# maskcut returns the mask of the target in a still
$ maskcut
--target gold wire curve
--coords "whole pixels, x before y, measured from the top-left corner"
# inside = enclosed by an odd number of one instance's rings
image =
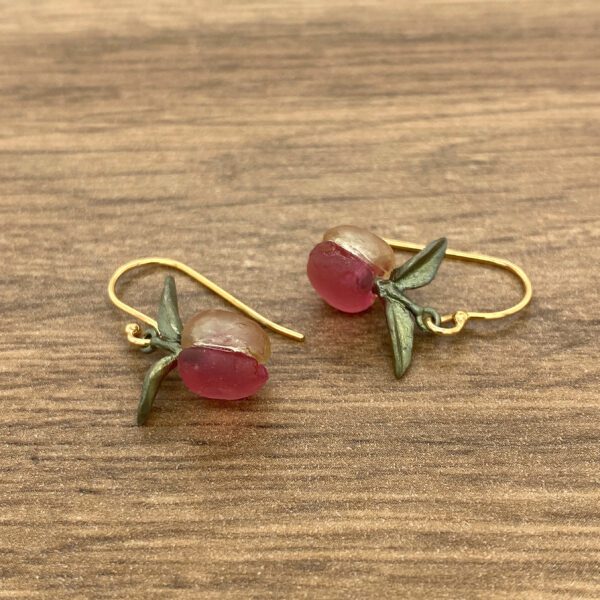
[[[116,285],[121,276],[133,269],[148,265],[159,265],[179,270],[223,299],[248,316],[264,326],[279,334],[298,341],[304,341],[303,334],[278,324],[265,317],[195,270],[180,261],[167,258],[154,257],[131,260],[119,267],[110,278],[108,285],[108,295],[113,304],[123,311],[157,330],[157,321],[119,299],[116,293]],[[141,330],[138,324],[133,323],[127,325],[125,330],[129,341],[134,345],[143,346],[148,345],[149,341],[139,337]]]
[[[473,252],[469,252],[447,249],[445,255],[462,261],[472,262],[491,265],[509,271],[519,279],[523,289],[523,297],[518,303],[504,310],[485,312],[458,310],[451,314],[441,316],[441,322],[446,323],[453,321],[453,325],[449,327],[443,327],[436,325],[429,316],[423,320],[430,331],[443,335],[453,335],[461,331],[469,319],[482,319],[489,320],[503,318],[519,312],[528,305],[532,297],[532,285],[529,278],[522,268],[508,260]],[[392,239],[384,239],[394,249],[417,252],[423,249],[424,245]]]

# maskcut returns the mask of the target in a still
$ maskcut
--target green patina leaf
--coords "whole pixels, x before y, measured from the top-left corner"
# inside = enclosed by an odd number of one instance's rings
[[[142,425],[147,419],[159,388],[163,380],[170,371],[175,367],[177,360],[177,355],[170,354],[163,357],[153,364],[147,372],[144,379],[140,401],[138,406],[137,417],[137,424]]]
[[[430,243],[422,250],[401,266],[392,271],[390,278],[403,289],[415,289],[426,285],[432,281],[435,276],[444,257],[447,246],[447,242],[446,238],[441,238]]]
[[[411,363],[414,331],[414,320],[410,312],[399,302],[385,296],[384,300],[385,304],[386,316],[393,349],[395,365],[395,374],[397,378],[401,377],[407,369]]]
[[[158,311],[158,317],[157,321],[159,334],[165,339],[172,341],[179,342],[182,330],[182,322],[179,314],[175,282],[172,276],[166,276],[162,296]]]

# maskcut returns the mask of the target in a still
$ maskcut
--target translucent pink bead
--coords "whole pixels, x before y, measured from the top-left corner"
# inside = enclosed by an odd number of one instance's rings
[[[179,373],[186,387],[194,393],[206,398],[224,400],[236,400],[248,397],[257,392],[268,381],[268,372],[265,366],[261,364],[253,357],[241,352],[205,346],[192,346],[182,350],[178,357],[177,365]]]
[[[207,309],[197,313],[185,323],[182,334],[182,351],[178,356],[178,370],[185,385],[193,392],[206,398],[228,400],[235,400],[248,397],[260,389],[268,379],[268,371],[261,363],[267,360],[270,354],[270,343],[269,338],[262,328],[254,321],[236,312],[220,309]]]
[[[366,229],[349,225],[342,225],[330,229],[324,234],[323,241],[314,248],[310,254],[307,267],[307,273],[312,285],[322,298],[332,306],[344,312],[355,313],[364,311],[372,305],[376,297],[373,291],[375,277],[388,277],[395,264],[394,251],[386,242]]]
[[[329,304],[335,308],[344,312],[353,313],[361,312],[367,309],[372,305],[376,298],[372,290],[377,268],[333,242],[325,241],[317,245],[310,254],[307,267],[307,274],[312,285],[319,295]]]

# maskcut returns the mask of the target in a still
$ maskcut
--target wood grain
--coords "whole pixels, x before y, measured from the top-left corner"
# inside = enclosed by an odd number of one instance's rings
[[[409,0],[201,1],[1,0],[0,13],[0,252],[2,257],[0,379],[0,598],[600,598],[598,256],[600,233],[600,3],[593,1]],[[384,235],[425,242],[445,233],[453,247],[507,257],[526,267],[535,285],[535,301],[522,316],[496,324],[477,324],[457,339],[417,337],[412,368],[401,382],[395,381],[382,307],[353,318],[333,312],[316,299],[304,275],[306,255],[327,227],[345,222],[363,225]],[[127,320],[106,299],[105,287],[112,270],[129,259],[153,254],[182,259],[269,316],[307,333],[303,346],[274,336],[270,383],[256,399],[228,406],[191,397],[174,375],[164,384],[148,428],[133,425],[140,384],[151,357],[129,350],[121,331]],[[417,298],[440,309],[505,307],[519,296],[508,275],[449,262]],[[130,279],[120,290],[138,308],[154,312],[164,272],[150,269]],[[179,277],[183,315],[220,302]]]

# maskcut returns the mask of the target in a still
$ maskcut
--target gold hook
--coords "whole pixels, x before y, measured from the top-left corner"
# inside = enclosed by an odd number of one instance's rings
[[[530,279],[520,267],[507,260],[477,253],[465,252],[447,249],[445,254],[449,257],[464,261],[486,264],[498,267],[509,271],[518,278],[522,286],[524,295],[518,303],[507,309],[490,312],[480,312],[459,310],[451,314],[441,316],[441,322],[446,323],[451,321],[455,324],[450,327],[437,326],[429,316],[424,317],[424,321],[429,330],[435,333],[445,335],[453,335],[461,331],[469,319],[484,319],[488,320],[502,318],[517,313],[528,305],[532,297],[532,285]],[[384,239],[390,246],[395,249],[417,252],[423,249],[424,245],[391,239]]]
[[[133,260],[119,267],[112,276],[108,284],[108,296],[115,305],[126,313],[140,320],[156,330],[158,326],[157,321],[125,303],[117,297],[115,289],[119,278],[128,271],[146,265],[154,264],[176,269],[182,272],[219,296],[239,310],[262,325],[282,335],[297,341],[304,341],[304,335],[280,325],[268,319],[251,308],[198,272],[183,263],[173,259],[153,257]],[[147,346],[149,341],[139,337],[141,330],[138,324],[133,323],[126,326],[126,332],[128,339],[132,344],[140,346]]]

